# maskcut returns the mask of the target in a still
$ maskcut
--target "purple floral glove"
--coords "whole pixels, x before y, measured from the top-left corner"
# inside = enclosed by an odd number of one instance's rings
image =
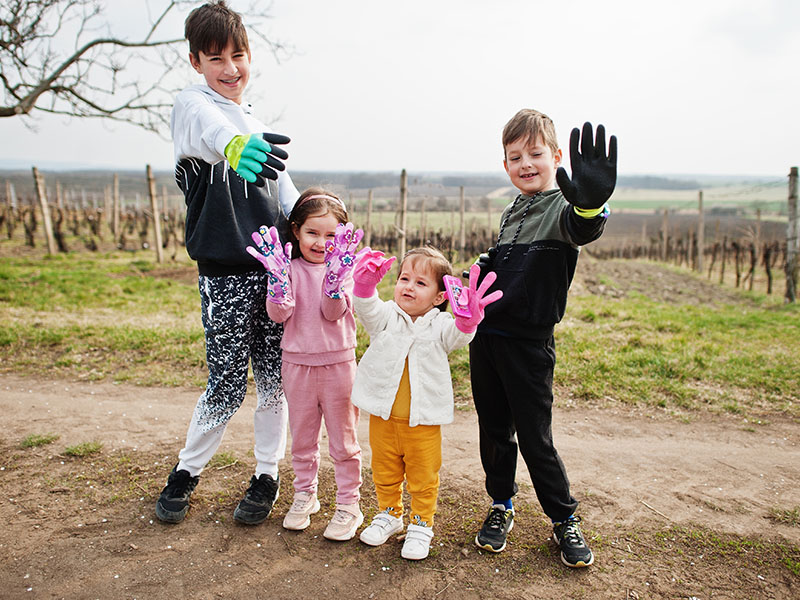
[[[353,224],[348,222],[346,225],[338,223],[333,241],[327,241],[325,246],[326,250],[325,259],[326,270],[323,282],[323,291],[329,297],[335,299],[345,297],[342,287],[346,277],[354,267],[356,262],[356,255],[355,251],[365,233],[360,229],[353,231]]]
[[[474,263],[469,270],[469,286],[462,289],[460,300],[469,307],[471,316],[467,317],[455,316],[455,323],[457,328],[464,333],[474,333],[483,319],[485,306],[500,299],[504,293],[499,289],[485,296],[486,292],[496,278],[496,274],[492,270],[486,275],[476,291],[477,281],[480,275],[480,267]]]
[[[289,242],[282,249],[277,230],[274,226],[268,229],[262,225],[257,232],[253,232],[251,236],[257,247],[248,246],[246,251],[264,265],[268,273],[268,301],[281,305],[289,295],[289,283],[290,259],[292,246]]]

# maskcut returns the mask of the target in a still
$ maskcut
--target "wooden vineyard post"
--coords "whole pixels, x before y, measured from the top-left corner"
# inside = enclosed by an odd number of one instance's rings
[[[120,228],[120,206],[119,183],[119,179],[118,174],[114,174],[113,181],[113,201],[112,230],[115,244],[119,244]]]
[[[466,235],[465,228],[465,193],[464,186],[460,186],[460,203],[459,207],[460,213],[459,238],[459,243],[458,256],[460,260],[465,260]]]
[[[703,192],[701,189],[698,194],[698,216],[697,241],[696,272],[702,273],[704,268],[703,260],[704,258],[704,220],[703,197]]]
[[[785,302],[792,303],[796,302],[798,275],[798,211],[797,207],[798,197],[797,185],[798,179],[798,167],[791,167],[789,177],[788,215],[786,243],[787,244],[785,270],[786,278]]]
[[[43,176],[42,177],[37,168],[33,167],[33,174],[37,196],[39,201],[43,219],[49,254],[53,255],[57,252],[50,213]]]
[[[146,170],[152,215],[155,232],[155,243],[158,263],[163,263],[163,253],[161,229],[160,216],[155,180],[151,167],[148,163]]]
[[[398,251],[399,257],[398,264],[402,261],[402,257],[405,255],[406,249],[407,206],[408,200],[407,175],[406,169],[402,169],[401,175],[400,192],[399,222],[398,233]]]
[[[369,188],[367,199],[366,216],[364,224],[365,235],[364,238],[364,247],[371,247],[372,236],[371,219],[372,214],[373,194],[373,190]]]
[[[662,226],[662,230],[661,261],[666,262],[668,258],[669,225],[669,216],[668,209],[664,209],[663,215]]]
[[[426,244],[427,231],[426,224],[426,215],[425,211],[426,205],[426,199],[424,195],[421,200],[420,207],[420,242],[422,246]]]

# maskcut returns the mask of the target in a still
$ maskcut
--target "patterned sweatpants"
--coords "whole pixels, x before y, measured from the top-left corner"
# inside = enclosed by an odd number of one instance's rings
[[[252,364],[258,402],[254,418],[256,476],[267,473],[276,479],[278,472],[278,462],[285,456],[288,413],[281,383],[281,340],[283,328],[269,319],[265,308],[267,279],[266,271],[216,277],[198,276],[209,375],[206,388],[197,403],[187,434],[185,446],[179,454],[178,469],[186,469],[192,476],[199,475],[217,450],[228,422],[244,401],[247,386],[248,362]]]

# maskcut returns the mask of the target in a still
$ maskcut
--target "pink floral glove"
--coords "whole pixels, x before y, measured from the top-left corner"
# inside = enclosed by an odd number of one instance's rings
[[[325,261],[326,269],[323,284],[323,291],[329,298],[338,299],[344,297],[343,286],[346,277],[354,268],[356,261],[356,255],[355,251],[364,234],[363,229],[353,230],[353,224],[348,222],[346,225],[338,223],[333,241],[327,241],[325,245]]]
[[[480,267],[474,263],[469,270],[469,286],[462,289],[460,300],[470,308],[471,316],[467,317],[455,316],[455,323],[457,328],[464,333],[470,334],[475,332],[479,324],[484,319],[484,309],[487,305],[500,299],[504,293],[499,289],[486,296],[483,296],[496,278],[496,274],[492,271],[488,272],[476,291],[477,281],[480,275]]]
[[[268,273],[268,301],[281,305],[289,295],[291,243],[287,243],[282,249],[277,230],[274,226],[268,229],[262,225],[257,232],[253,232],[251,236],[257,247],[248,246],[246,251],[264,265]]]
[[[353,273],[354,285],[353,292],[355,296],[362,298],[369,298],[374,294],[378,284],[386,274],[396,258],[395,255],[387,259],[382,251],[373,251],[368,248],[366,248],[361,252]]]

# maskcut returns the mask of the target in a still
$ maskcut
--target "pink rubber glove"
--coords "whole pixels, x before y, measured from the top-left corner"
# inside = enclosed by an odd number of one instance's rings
[[[290,268],[290,261],[292,244],[288,243],[282,249],[277,229],[274,226],[268,229],[262,225],[257,232],[253,232],[251,236],[258,249],[251,246],[246,247],[247,252],[263,264],[268,273],[268,301],[281,305],[289,296]]]
[[[486,275],[476,291],[477,281],[480,275],[480,267],[475,263],[469,269],[469,286],[462,289],[460,300],[468,306],[471,313],[470,317],[455,316],[455,323],[457,328],[464,333],[470,334],[475,332],[479,324],[484,319],[484,309],[487,305],[500,299],[504,293],[499,289],[486,296],[483,296],[496,278],[496,274],[492,270]]]
[[[395,255],[387,259],[382,251],[373,251],[368,248],[366,248],[359,253],[360,257],[355,267],[353,274],[354,283],[353,294],[358,297],[363,298],[371,297],[374,293],[378,285],[396,259]]]
[[[329,297],[335,299],[343,298],[344,294],[342,287],[346,277],[354,267],[356,262],[355,250],[363,237],[364,233],[361,229],[353,231],[353,224],[348,222],[346,225],[338,223],[333,241],[327,241],[325,245],[325,258],[326,270],[323,282],[323,291]]]

